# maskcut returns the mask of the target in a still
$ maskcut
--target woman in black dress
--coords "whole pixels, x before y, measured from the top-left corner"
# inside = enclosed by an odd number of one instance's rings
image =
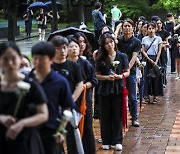
[[[0,154],[43,154],[44,152],[42,148],[41,141],[37,132],[36,127],[48,120],[48,112],[47,105],[44,103],[48,101],[47,100],[45,95],[42,89],[39,84],[38,84],[30,78],[23,75],[19,70],[21,63],[21,56],[20,52],[18,48],[14,43],[10,42],[5,42],[0,45],[0,58],[1,66],[3,70],[4,74],[1,75],[0,79]],[[19,98],[22,96],[22,99]]]
[[[78,40],[73,37],[71,37],[70,39],[69,37],[68,54],[68,59],[75,62],[80,66],[83,78],[84,87],[85,85],[87,90],[86,93],[86,111],[84,123],[84,128],[82,140],[85,153],[88,154],[95,154],[95,142],[92,124],[92,114],[93,116],[92,109],[92,88],[96,86],[97,84],[97,80],[96,78],[94,69],[90,62],[84,59],[79,56],[80,52],[80,48]],[[82,98],[81,96],[77,102],[77,104],[80,108]]]
[[[98,92],[99,96],[101,116],[100,118],[101,120],[101,136],[103,144],[102,146],[103,150],[109,150],[111,145],[115,146],[115,150],[122,150],[122,137],[123,139],[122,132],[122,90],[124,85],[123,82],[123,76],[128,77],[130,73],[128,60],[127,55],[120,52],[117,49],[115,40],[111,33],[107,32],[106,32],[100,36],[100,48],[96,58],[96,75],[98,79],[99,80],[100,80]],[[112,65],[116,63],[116,65]]]
[[[33,12],[34,11],[27,9],[24,14],[23,16],[25,23],[26,36],[29,37],[30,37],[32,29],[32,18]]]

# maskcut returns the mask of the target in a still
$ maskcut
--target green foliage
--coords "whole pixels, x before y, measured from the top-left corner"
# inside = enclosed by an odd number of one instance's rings
[[[152,6],[152,8],[157,9],[165,8],[167,11],[170,11],[175,13],[176,11],[180,10],[180,1],[178,0],[158,0],[158,2]]]
[[[105,4],[104,6],[108,11],[107,15],[111,17],[110,9],[111,9],[114,3],[118,4],[118,9],[119,7],[122,13],[122,17],[123,19],[126,18],[130,18],[134,20],[138,18],[138,17],[142,15],[147,16],[148,12],[149,14],[150,9],[148,5],[148,0],[105,0]]]

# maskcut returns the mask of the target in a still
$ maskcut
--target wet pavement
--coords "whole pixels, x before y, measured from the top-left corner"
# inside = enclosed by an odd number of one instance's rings
[[[115,152],[114,149],[108,150],[102,150],[101,147],[102,143],[100,141],[100,135],[99,120],[94,120],[93,127],[94,125],[94,132],[96,140],[96,144],[97,154],[113,154],[113,153],[132,154],[180,154],[180,80],[175,81],[175,75],[169,74],[168,72],[167,79],[167,85],[165,89],[165,93],[164,97],[158,97],[158,104],[146,104],[143,101],[142,112],[139,111],[139,117],[140,127],[132,127],[129,114],[128,112],[128,127],[124,133],[123,148],[123,152]],[[22,52],[26,55],[30,55],[31,48],[35,43],[39,42],[37,30],[32,33],[32,38],[26,39],[25,33],[15,39],[20,40],[16,42],[19,46]],[[47,30],[46,40],[49,34]],[[1,42],[7,39],[1,39],[0,42]]]

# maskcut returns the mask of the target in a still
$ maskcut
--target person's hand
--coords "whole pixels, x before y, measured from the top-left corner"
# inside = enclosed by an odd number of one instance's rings
[[[0,118],[0,123],[6,127],[7,128],[12,125],[16,122],[16,119],[13,117],[9,115],[1,115]]]
[[[58,135],[55,139],[56,143],[62,143],[65,139],[65,138],[62,134],[58,132],[57,135]]]
[[[155,64],[155,62],[151,59],[149,60],[152,65],[154,66]]]
[[[116,81],[117,80],[122,79],[124,77],[121,75],[115,74],[114,76]]]
[[[107,79],[110,81],[114,81],[115,79],[115,75],[114,74],[110,74],[110,76],[109,74]]]
[[[24,127],[24,123],[21,121],[18,122],[14,124],[9,127],[6,133],[6,137],[10,139],[15,140],[16,138],[23,129]]]

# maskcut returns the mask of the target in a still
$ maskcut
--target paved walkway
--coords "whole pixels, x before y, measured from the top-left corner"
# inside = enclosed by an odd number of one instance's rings
[[[125,134],[123,142],[123,149],[122,154],[176,154],[180,154],[180,80],[175,81],[175,75],[168,75],[168,83],[165,89],[165,96],[158,99],[158,104],[154,105],[155,104],[143,104],[143,109],[140,113],[139,117],[140,127],[137,128],[130,126],[130,116],[128,115],[129,122],[128,130]],[[100,148],[101,144],[99,142],[97,145],[97,154],[113,154],[114,150],[113,149],[105,151]],[[95,121],[94,124],[96,138],[100,138],[99,126],[97,121]]]

